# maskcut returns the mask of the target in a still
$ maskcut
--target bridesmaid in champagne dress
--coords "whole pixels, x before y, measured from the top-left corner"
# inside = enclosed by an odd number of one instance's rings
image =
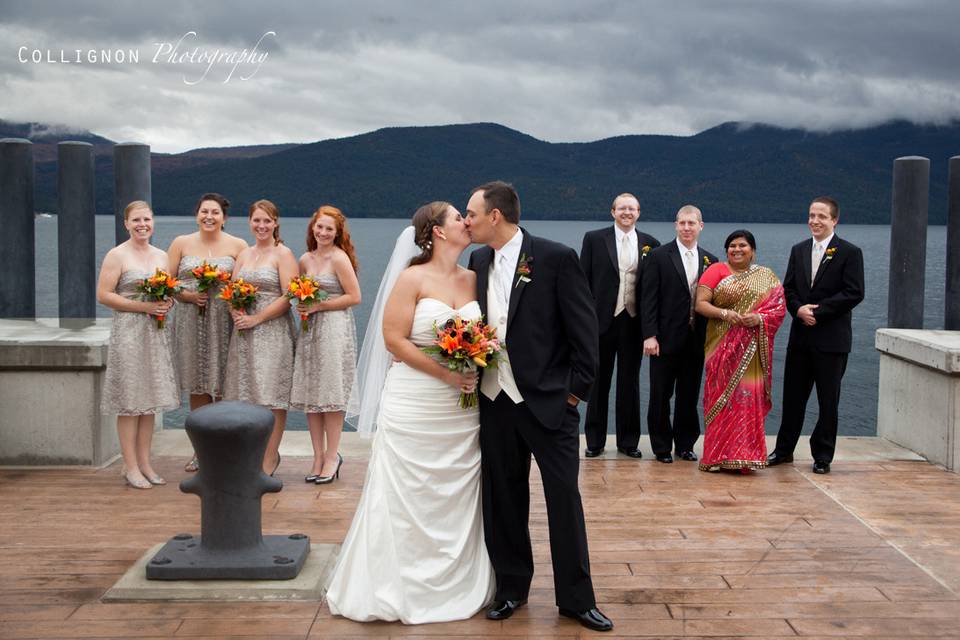
[[[103,260],[97,286],[97,300],[114,311],[109,343],[107,364],[102,397],[102,409],[104,413],[117,415],[117,427],[123,461],[122,475],[127,484],[139,489],[150,489],[154,485],[162,485],[166,482],[152,467],[150,456],[155,412],[178,408],[180,403],[171,354],[170,326],[160,329],[152,315],[167,315],[174,301],[142,301],[136,289],[140,281],[167,267],[167,254],[149,243],[154,226],[152,209],[145,201],[133,201],[124,210],[124,224],[131,238],[109,251]]]
[[[229,345],[224,393],[224,399],[245,401],[272,409],[274,416],[274,428],[267,445],[263,463],[263,472],[273,475],[280,463],[279,447],[289,406],[294,356],[293,320],[288,299],[284,296],[287,283],[298,275],[297,261],[291,250],[282,243],[279,232],[279,212],[275,204],[267,200],[259,200],[249,207],[249,223],[256,245],[243,250],[238,256],[233,275],[259,287],[254,307],[246,311],[231,310],[234,327]]]
[[[244,240],[223,231],[230,202],[218,193],[205,193],[198,201],[194,211],[199,231],[176,237],[168,248],[169,272],[176,274],[184,289],[176,299],[183,303],[173,315],[174,358],[178,373],[181,393],[189,393],[191,411],[221,398],[232,322],[227,303],[217,297],[218,290],[214,288],[204,292],[197,291],[197,281],[191,271],[205,262],[228,273],[232,273],[237,255],[248,246]],[[195,455],[186,466],[185,471],[197,471],[197,463]]]
[[[326,484],[338,477],[342,458],[338,452],[346,407],[354,380],[356,364],[356,333],[352,307],[360,304],[361,296],[357,273],[357,262],[345,216],[337,207],[323,205],[314,213],[307,227],[307,251],[300,259],[300,273],[312,276],[318,280],[322,289],[328,293],[328,299],[318,303],[298,306],[298,312],[309,315],[309,328],[298,337],[290,404],[306,413],[314,454],[314,462],[304,481]]]

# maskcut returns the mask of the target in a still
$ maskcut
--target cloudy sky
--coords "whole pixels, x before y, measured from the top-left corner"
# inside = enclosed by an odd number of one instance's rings
[[[458,1],[246,2],[48,2],[0,0],[0,119],[52,123],[88,129],[112,139],[148,142],[157,151],[176,152],[198,147],[309,141],[354,135],[387,126],[496,122],[549,141],[585,141],[625,134],[650,133],[688,135],[726,121],[755,121],[820,130],[867,126],[897,117],[933,124],[960,118],[960,1],[917,2],[880,0],[698,1]],[[137,51],[139,61],[105,62],[103,50]],[[255,52],[266,59],[236,63],[236,57],[259,42]]]

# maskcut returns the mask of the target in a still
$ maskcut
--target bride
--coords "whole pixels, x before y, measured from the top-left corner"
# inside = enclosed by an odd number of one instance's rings
[[[480,317],[474,273],[458,265],[458,258],[471,241],[459,212],[447,202],[433,202],[418,209],[409,227],[401,234],[383,279],[369,323],[358,367],[358,378],[347,414],[357,416],[358,431],[367,435],[376,429],[363,493],[327,590],[330,612],[358,621],[385,620],[414,624],[468,619],[491,599],[496,582],[484,542],[481,514],[479,427],[479,410],[458,408],[459,393],[475,391],[477,374],[453,372],[421,350],[435,339],[434,326],[458,314],[466,320]]]

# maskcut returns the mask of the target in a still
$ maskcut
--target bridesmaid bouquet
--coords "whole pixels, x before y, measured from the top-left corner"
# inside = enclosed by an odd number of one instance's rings
[[[190,271],[198,282],[197,287],[198,292],[203,293],[220,284],[229,282],[230,278],[230,273],[221,269],[215,265],[211,265],[205,261],[200,265]],[[202,306],[197,308],[201,317],[205,314],[206,307]]]
[[[256,301],[258,288],[254,285],[245,281],[241,278],[234,280],[228,280],[218,297],[228,302],[233,309],[246,311],[254,305]],[[238,328],[238,334],[243,335],[243,330]]]
[[[154,275],[140,281],[137,286],[137,291],[140,293],[143,300],[162,301],[167,299],[180,292],[182,288],[179,281],[160,268],[157,268]],[[162,330],[165,326],[165,314],[156,315],[150,314],[156,320],[157,328]]]
[[[495,366],[496,355],[500,350],[500,344],[496,336],[496,329],[484,323],[482,319],[464,320],[456,315],[441,325],[434,323],[434,330],[437,337],[432,346],[422,349],[428,354],[440,356],[451,371],[463,372]],[[470,393],[461,393],[457,405],[462,408],[470,408],[478,405],[478,395],[476,390]]]
[[[292,279],[288,286],[286,294],[287,298],[297,300],[301,303],[307,304],[325,301],[329,297],[328,293],[321,288],[318,281],[314,278],[308,275],[301,275]],[[308,327],[309,314],[300,313],[301,326],[301,330],[306,331]]]

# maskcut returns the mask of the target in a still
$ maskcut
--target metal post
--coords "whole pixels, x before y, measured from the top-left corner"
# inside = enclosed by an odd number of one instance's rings
[[[0,222],[4,226],[0,237],[0,318],[34,318],[36,310],[35,301],[35,236],[34,203],[34,169],[32,143],[24,139],[9,138],[0,140]]]
[[[123,223],[123,211],[131,201],[142,200],[152,204],[151,167],[149,145],[138,143],[119,143],[114,145],[114,174],[115,180],[114,203],[116,239],[117,244],[127,240],[128,234]]]
[[[930,162],[927,158],[916,156],[900,157],[894,161],[891,224],[890,263],[888,297],[888,328],[923,329],[925,266],[929,195]]]
[[[59,314],[62,326],[65,319],[95,319],[95,208],[93,147],[90,143],[71,141],[58,143],[58,244],[59,266]]]
[[[944,329],[949,330],[960,330],[960,156],[955,156],[949,159],[948,182],[948,214],[947,231]]]

